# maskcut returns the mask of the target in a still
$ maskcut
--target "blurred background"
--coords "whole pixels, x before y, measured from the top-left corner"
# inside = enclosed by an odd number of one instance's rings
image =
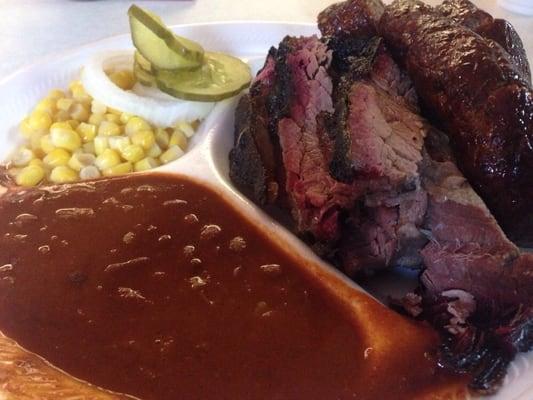
[[[126,12],[132,1],[114,0],[87,1],[75,0],[0,0],[0,79],[23,65],[34,63],[41,57],[53,54],[109,36],[129,32],[128,21]],[[136,1],[135,3],[152,10],[161,16],[168,25],[187,23],[238,20],[257,20],[314,22],[319,11],[335,1],[331,0],[168,0],[164,1]],[[533,18],[513,13],[502,8],[497,4],[497,0],[472,0],[478,5],[495,16],[504,17],[513,23],[524,41],[528,54],[533,55]],[[438,4],[441,0],[425,0],[431,4]],[[533,0],[512,0],[519,1],[533,2]]]

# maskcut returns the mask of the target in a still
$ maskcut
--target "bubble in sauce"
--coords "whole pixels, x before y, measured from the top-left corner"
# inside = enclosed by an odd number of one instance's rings
[[[48,245],[43,245],[39,247],[38,246],[38,251],[42,254],[46,254],[50,252],[50,246]]]
[[[207,285],[207,281],[203,279],[199,276],[194,276],[189,279],[189,280],[192,289],[196,289],[204,286]]]
[[[124,243],[128,244],[132,243],[135,238],[135,233],[130,231],[124,235],[122,239]]]
[[[245,249],[247,244],[244,238],[240,236],[237,236],[230,240],[229,245],[229,249],[233,251],[237,252],[241,251]]]
[[[194,214],[191,213],[184,216],[184,221],[191,224],[196,223],[199,221],[198,217]]]
[[[282,273],[282,269],[280,265],[278,264],[264,264],[266,265],[262,265],[259,267],[262,272],[270,276],[278,276]]]
[[[186,256],[190,256],[194,253],[196,249],[195,246],[191,245],[185,245],[183,249],[185,257]]]
[[[207,224],[202,227],[200,233],[200,238],[206,240],[212,239],[218,235],[222,230],[219,225],[211,224]]]

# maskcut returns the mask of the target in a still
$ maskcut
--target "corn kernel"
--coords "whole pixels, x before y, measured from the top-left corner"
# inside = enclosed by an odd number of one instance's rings
[[[157,158],[162,154],[162,151],[160,147],[156,144],[154,144],[147,152],[146,154],[148,157]]]
[[[29,121],[29,117],[23,119],[19,126],[19,129],[23,137],[28,138],[29,138],[34,131],[34,129],[30,126]]]
[[[91,114],[89,118],[88,117],[88,122],[94,125],[99,126],[105,119],[105,118],[104,114]]]
[[[174,146],[170,146],[165,152],[163,152],[159,158],[162,163],[165,164],[175,160],[181,157],[184,153],[182,149],[179,146],[175,145]]]
[[[53,168],[50,174],[49,179],[54,183],[67,183],[76,181],[78,178],[77,172],[70,168],[66,166],[58,166]]]
[[[157,128],[156,131],[155,136],[155,140],[159,147],[164,149],[168,148],[169,142],[170,137],[168,132],[161,128]]]
[[[45,172],[43,168],[39,166],[35,165],[29,165],[21,170],[16,174],[15,181],[18,185],[28,187],[35,186],[43,180],[45,176]]]
[[[76,101],[86,103],[92,100],[91,99],[91,98],[87,93],[82,85],[80,81],[73,81],[69,86],[69,88],[72,94],[72,96]]]
[[[66,166],[71,156],[69,152],[64,149],[60,148],[56,148],[45,156],[42,161],[49,167]]]
[[[191,138],[194,135],[195,131],[191,124],[190,124],[186,122],[179,122],[178,124],[177,122],[175,129],[181,131],[187,138]]]
[[[58,110],[69,111],[74,102],[73,99],[65,98],[60,98],[62,99],[58,99],[56,105]]]
[[[120,116],[112,113],[110,113],[109,112],[105,114],[105,120],[111,122],[116,123],[118,126],[120,123]]]
[[[68,166],[74,170],[79,171],[85,167],[89,166],[94,164],[96,158],[94,154],[82,153],[77,153],[72,155],[68,163]]]
[[[133,87],[135,83],[135,79],[131,71],[125,70],[122,70],[113,72],[109,76],[110,80],[114,82],[117,86],[124,90],[129,90]]]
[[[81,122],[76,129],[81,138],[84,143],[91,141],[95,138],[97,130],[97,128],[95,125],[83,122]]]
[[[128,124],[127,123],[133,116],[127,113],[121,113],[120,116],[120,122],[124,124]]]
[[[82,148],[85,153],[87,153],[96,154],[95,147],[95,145],[93,141],[86,143],[83,144]]]
[[[52,116],[57,110],[56,103],[55,99],[47,98],[43,98],[45,99],[40,100],[35,107],[34,110],[39,111],[47,112],[48,114]]]
[[[130,138],[125,136],[113,136],[108,138],[108,143],[110,148],[118,151],[121,153],[125,148],[131,144]]]
[[[70,114],[71,118],[76,120],[79,121],[83,121],[83,122],[87,121],[90,115],[88,109],[84,104],[80,103],[76,103],[71,107],[70,112]]]
[[[66,121],[71,127],[72,129],[76,130],[80,123],[80,122],[74,119],[70,119]]]
[[[25,147],[21,147],[12,155],[11,159],[11,163],[17,167],[22,167],[28,165],[30,161],[34,158],[34,155],[33,151]]]
[[[81,139],[77,132],[73,130],[69,123],[63,122],[64,123],[54,123],[50,129],[51,141],[54,146],[72,151],[80,147],[81,147]]]
[[[81,169],[80,174],[79,172],[80,179],[85,180],[90,179],[94,179],[98,178],[102,175],[101,174],[97,167],[96,167],[92,165],[91,166],[87,166]]]
[[[42,160],[38,158],[35,158],[31,160],[28,165],[30,166],[35,165],[40,167],[46,170],[47,166],[45,164]]]
[[[28,123],[31,128],[35,131],[45,131],[51,127],[52,121],[51,116],[47,112],[43,111],[35,110],[37,111],[33,111],[29,117]]]
[[[35,152],[36,152],[41,149],[41,138],[45,135],[41,132],[37,131],[37,132],[32,133],[29,139],[31,149]]]
[[[108,168],[107,168],[103,170],[103,175],[106,176],[110,176],[119,175],[127,173],[132,172],[133,168],[133,167],[131,162],[124,162]]]
[[[102,171],[109,168],[114,166],[120,164],[121,160],[119,154],[114,150],[107,148],[99,155],[97,157],[95,161],[95,165]]]
[[[178,145],[184,151],[187,147],[187,137],[179,130],[175,130],[171,135],[169,141],[169,146]]]
[[[143,149],[148,150],[155,144],[155,137],[152,130],[142,130],[135,133],[131,136],[131,140],[133,144],[140,145]]]
[[[105,121],[102,121],[98,129],[98,135],[101,136],[113,136],[120,135],[121,131],[120,127],[116,123],[107,121],[103,120]]]
[[[47,98],[53,100],[57,100],[61,98],[65,97],[65,95],[64,91],[57,89],[53,89],[48,93]]]
[[[91,105],[91,112],[97,114],[105,114],[107,111],[107,106],[97,100],[94,100],[93,98]]]
[[[55,149],[56,148],[52,143],[50,134],[46,134],[40,138],[40,147],[45,153],[49,153]]]
[[[134,144],[133,144],[126,146],[121,153],[122,157],[127,161],[136,162],[144,158],[144,151],[142,147],[138,145]]]
[[[54,119],[55,119],[56,122],[62,122],[66,121],[70,119],[70,115],[69,112],[63,110],[59,110],[56,114]]]
[[[121,111],[110,107],[108,107],[108,113],[110,113],[116,115],[120,117],[122,113]]]
[[[104,151],[109,148],[108,138],[107,137],[97,136],[94,140],[94,153],[99,156],[99,155],[103,154]]]
[[[141,118],[137,117],[132,117],[127,122],[125,127],[125,131],[126,135],[131,136],[135,133],[142,130],[147,130],[151,129],[150,125],[145,121]]]
[[[160,165],[159,161],[156,159],[151,157],[147,157],[135,163],[134,168],[134,170],[138,172],[143,171],[149,170],[155,168]]]

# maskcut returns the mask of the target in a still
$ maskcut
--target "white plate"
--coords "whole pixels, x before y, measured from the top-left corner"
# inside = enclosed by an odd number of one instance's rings
[[[188,153],[179,160],[159,168],[159,170],[186,174],[208,182],[229,200],[241,204],[240,209],[266,232],[277,237],[280,242],[291,247],[305,258],[320,264],[326,273],[347,283],[354,288],[361,289],[333,268],[319,260],[303,243],[277,224],[237,191],[228,179],[228,153],[233,143],[233,110],[236,100],[231,99],[218,104],[195,135]],[[5,160],[19,141],[17,127],[22,118],[30,111],[37,101],[51,89],[64,87],[78,75],[80,68],[92,54],[105,50],[132,49],[130,35],[121,35],[96,42],[38,62],[0,81],[0,160]],[[194,38],[208,49],[228,52],[248,60],[255,71],[260,67],[269,48],[278,44],[285,35],[309,35],[317,33],[316,25],[307,24],[256,22],[230,22],[226,23],[195,24],[172,27],[175,32],[184,36]],[[510,367],[504,386],[497,395],[484,399],[499,400],[533,400],[533,353],[521,354]],[[398,277],[389,278],[369,286],[379,298],[385,293],[398,292],[406,284],[412,283],[412,279],[401,277],[403,284],[398,284]]]

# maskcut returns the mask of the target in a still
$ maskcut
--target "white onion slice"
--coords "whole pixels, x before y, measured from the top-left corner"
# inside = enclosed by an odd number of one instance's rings
[[[205,118],[214,107],[214,103],[189,101],[174,98],[165,94],[154,88],[134,88],[134,91],[126,91],[118,87],[110,80],[105,71],[119,67],[127,69],[131,69],[133,62],[132,52],[126,51],[115,51],[95,55],[84,67],[81,74],[81,81],[87,93],[100,102],[107,106],[126,113],[138,116],[157,126],[164,127],[169,127],[180,121],[185,121],[189,122]]]

